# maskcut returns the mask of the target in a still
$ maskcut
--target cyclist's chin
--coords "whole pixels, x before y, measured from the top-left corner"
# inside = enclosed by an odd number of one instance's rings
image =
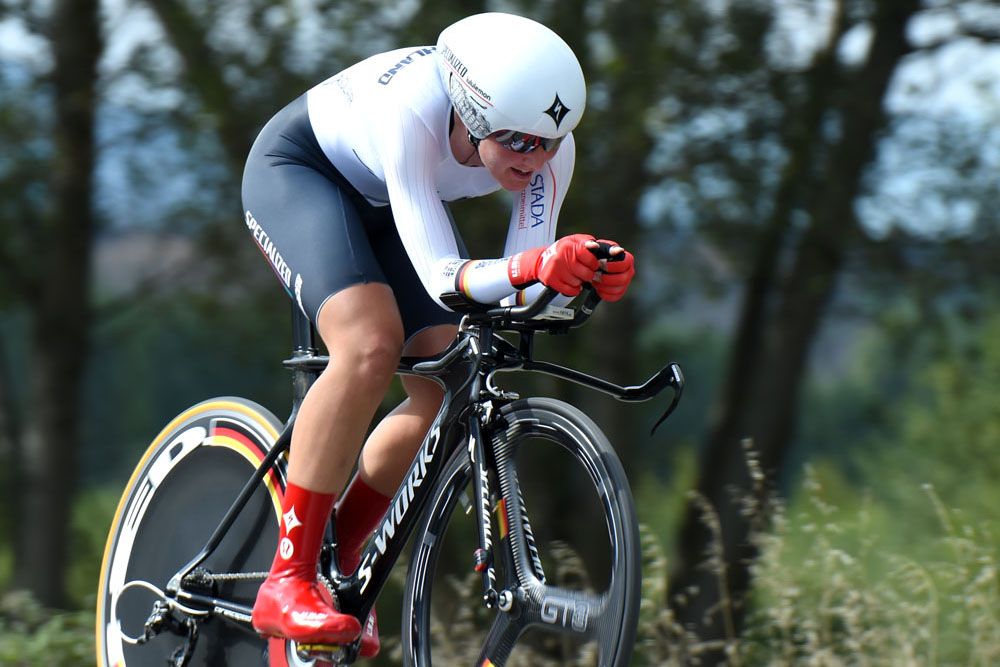
[[[491,170],[495,179],[506,190],[514,192],[518,192],[527,187],[530,183],[534,172],[521,170],[514,167],[507,167],[501,170]]]

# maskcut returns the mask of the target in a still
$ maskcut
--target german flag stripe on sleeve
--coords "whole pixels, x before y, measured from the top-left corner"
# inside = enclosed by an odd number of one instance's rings
[[[472,261],[468,261],[464,262],[457,272],[455,278],[455,289],[464,296],[471,301],[473,300],[469,288],[469,283],[468,279],[469,271]]]

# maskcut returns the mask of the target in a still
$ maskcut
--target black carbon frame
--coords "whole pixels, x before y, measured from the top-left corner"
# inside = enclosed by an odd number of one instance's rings
[[[527,306],[496,308],[469,315],[456,343],[436,358],[403,358],[396,372],[429,378],[439,383],[445,391],[442,406],[387,514],[363,553],[357,573],[345,578],[338,572],[335,543],[328,567],[328,576],[333,583],[341,610],[362,619],[366,618],[420,519],[436,482],[453,452],[473,434],[480,440],[478,416],[473,407],[490,398],[482,393],[489,384],[490,376],[497,371],[534,371],[556,376],[605,393],[623,401],[647,401],[669,386],[675,395],[661,421],[674,410],[685,384],[679,365],[670,362],[640,386],[623,387],[569,368],[533,360],[533,334],[538,331],[560,332],[583,325],[598,302],[589,298],[570,323],[531,320],[552,297],[552,293]],[[308,388],[329,362],[329,357],[317,354],[314,331],[298,309],[293,307],[293,355],[283,363],[293,372],[293,407],[287,424],[269,453],[255,471],[202,550],[171,579],[167,590],[190,605],[196,605],[250,629],[250,608],[184,585],[188,579],[197,580],[198,568],[218,546],[267,472],[281,467],[279,457],[289,446],[297,409]],[[494,328],[520,333],[521,339],[517,348],[494,333]],[[473,484],[479,485],[479,477],[472,475]]]

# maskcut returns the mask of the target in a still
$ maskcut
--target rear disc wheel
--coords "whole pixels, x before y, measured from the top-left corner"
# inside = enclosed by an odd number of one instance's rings
[[[96,626],[97,664],[103,667],[163,667],[167,658],[186,641],[167,630],[136,646],[130,640],[139,637],[152,608],[172,577],[200,551],[257,466],[276,442],[282,424],[265,408],[240,398],[218,398],[198,404],[175,418],[150,445],[129,481],[112,522],[101,570]],[[282,465],[265,477],[215,552],[202,565],[210,574],[267,572],[275,552],[284,483]],[[200,667],[219,665],[266,665],[266,642],[244,625],[215,616],[202,617],[190,665]],[[261,579],[233,578],[213,582],[214,595],[251,607]]]

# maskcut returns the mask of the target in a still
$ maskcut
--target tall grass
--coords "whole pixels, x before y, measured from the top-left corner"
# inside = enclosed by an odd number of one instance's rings
[[[848,516],[824,499],[822,484],[814,473],[807,476],[805,506],[795,514],[781,506],[773,530],[758,537],[763,554],[755,569],[755,609],[750,630],[743,641],[747,655],[767,663],[814,665],[866,664],[877,665],[1000,665],[1000,584],[998,580],[997,544],[989,522],[969,520],[960,511],[948,508],[929,485],[924,487],[926,503],[934,508],[940,521],[937,532],[914,542],[910,552],[900,552],[887,545],[885,525],[893,521],[906,522],[906,516],[885,516],[884,509],[867,501]]]
[[[746,627],[740,636],[730,632],[724,642],[704,643],[691,630],[681,627],[663,601],[663,586],[647,588],[655,596],[641,622],[636,665],[696,665],[705,651],[723,649],[730,665],[838,666],[843,665],[903,666],[1000,665],[1000,563],[994,531],[995,521],[976,521],[945,505],[930,485],[924,485],[925,502],[938,516],[938,532],[917,537],[908,552],[894,551],[895,531],[905,530],[906,516],[893,515],[867,498],[851,508],[831,504],[818,474],[809,470],[798,498],[791,505],[773,497],[759,510],[768,512],[767,528],[752,534],[761,554],[752,569],[754,583]],[[666,556],[653,540],[646,540],[646,576],[659,576],[667,571]],[[721,553],[710,553],[706,564],[722,578]],[[713,528],[712,508],[697,498],[709,527]],[[722,614],[740,601],[723,600],[715,613]]]
[[[747,601],[724,600],[714,613],[727,614],[734,604],[745,601],[749,610],[744,631],[719,642],[707,642],[679,624],[665,601],[684,592],[669,590],[669,557],[658,532],[648,524],[640,527],[643,556],[643,593],[633,665],[637,667],[696,665],[707,651],[723,650],[731,665],[837,666],[841,665],[942,666],[1000,666],[1000,582],[995,519],[977,519],[947,505],[930,485],[921,488],[924,508],[937,515],[936,531],[914,535],[901,544],[898,534],[907,532],[907,516],[854,492],[846,493],[835,476],[821,469],[810,469],[791,501],[769,500],[745,507],[757,520],[753,538],[761,553],[753,568],[753,596]],[[25,594],[9,593],[0,598],[0,665],[15,667],[87,665],[93,662],[93,619],[90,610],[67,613],[42,609]],[[477,656],[485,615],[478,576],[471,572],[469,577],[448,579],[446,595],[461,599],[452,616],[434,618],[435,645],[443,652],[435,667],[473,665]],[[520,648],[508,664],[512,667],[599,667],[592,651],[561,645],[558,636]],[[569,581],[585,576],[577,556],[563,544],[548,545],[555,567],[552,578]],[[393,619],[383,618],[383,664],[402,662]],[[693,496],[710,528],[719,531],[713,508],[701,499]],[[723,555],[717,548],[708,554],[706,564],[724,578]]]

